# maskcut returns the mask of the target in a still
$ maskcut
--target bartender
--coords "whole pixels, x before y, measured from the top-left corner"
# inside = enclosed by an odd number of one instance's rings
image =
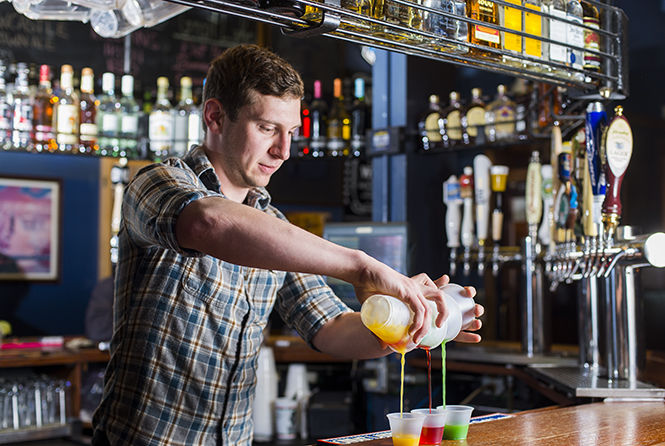
[[[439,287],[449,281],[446,275],[435,281],[423,274],[409,278],[360,251],[338,246],[288,223],[273,205],[265,188],[272,174],[288,159],[292,134],[300,125],[300,100],[305,91],[299,74],[284,59],[256,45],[242,45],[227,50],[211,63],[203,92],[205,132],[204,142],[183,156],[143,168],[127,188],[123,204],[115,289],[113,334],[102,401],[95,413],[93,445],[251,445],[253,432],[252,413],[258,353],[270,313],[275,306],[284,321],[315,349],[338,357],[363,359],[380,357],[391,352],[361,324],[359,313],[351,311],[335,296],[320,274],[351,282],[360,302],[376,292],[395,296],[407,303],[414,313],[411,334],[416,342],[424,337],[431,315],[426,300],[435,301],[439,314],[436,322],[440,326],[447,313]],[[480,320],[474,319],[456,339],[465,342],[479,342]],[[469,287],[466,294],[472,298],[476,291]],[[476,306],[476,316],[483,314],[482,306]]]

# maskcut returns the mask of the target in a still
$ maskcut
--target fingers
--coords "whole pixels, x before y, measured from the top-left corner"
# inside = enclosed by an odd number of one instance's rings
[[[437,287],[436,283],[425,273],[421,273],[417,275],[412,277],[412,279],[425,286],[432,287]]]
[[[464,287],[468,297],[472,298],[475,297],[476,293],[475,287],[469,286]]]
[[[461,331],[459,335],[454,339],[454,341],[467,343],[479,343],[482,339],[480,335],[474,333],[470,333],[465,331]]]
[[[481,317],[484,313],[484,308],[482,305],[478,304],[476,304],[474,308],[474,314],[476,318]]]
[[[437,287],[441,287],[446,285],[451,282],[449,276],[444,274],[441,277],[434,281]]]

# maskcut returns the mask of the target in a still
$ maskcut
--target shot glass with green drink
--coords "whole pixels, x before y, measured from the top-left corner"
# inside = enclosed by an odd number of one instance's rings
[[[461,440],[466,439],[473,407],[462,405],[448,405],[445,407],[446,413],[446,420],[443,435],[443,440]]]

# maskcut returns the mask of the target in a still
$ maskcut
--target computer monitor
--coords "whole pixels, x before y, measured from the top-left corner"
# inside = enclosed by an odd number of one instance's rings
[[[378,222],[355,222],[353,223],[325,223],[323,237],[330,241],[343,246],[355,249],[359,249],[403,274],[408,274],[407,241],[407,224],[399,222],[384,223]],[[327,276],[327,283],[344,303],[354,310],[360,310],[360,304],[358,303],[352,284]]]

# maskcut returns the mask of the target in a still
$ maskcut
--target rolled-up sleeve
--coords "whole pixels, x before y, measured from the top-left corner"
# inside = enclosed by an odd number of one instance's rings
[[[342,302],[325,282],[324,278],[318,275],[288,272],[283,285],[278,292],[276,307],[281,317],[288,326],[296,330],[301,337],[313,348],[312,340],[321,328],[329,321],[344,313],[353,311]]]
[[[133,243],[143,247],[158,246],[175,251],[186,256],[203,256],[201,252],[181,248],[178,243],[175,230],[177,218],[185,207],[192,202],[205,197],[215,196],[220,197],[222,195],[207,189],[192,171],[165,164],[153,164],[141,170],[129,184],[124,195],[122,208],[123,218],[123,226]]]

